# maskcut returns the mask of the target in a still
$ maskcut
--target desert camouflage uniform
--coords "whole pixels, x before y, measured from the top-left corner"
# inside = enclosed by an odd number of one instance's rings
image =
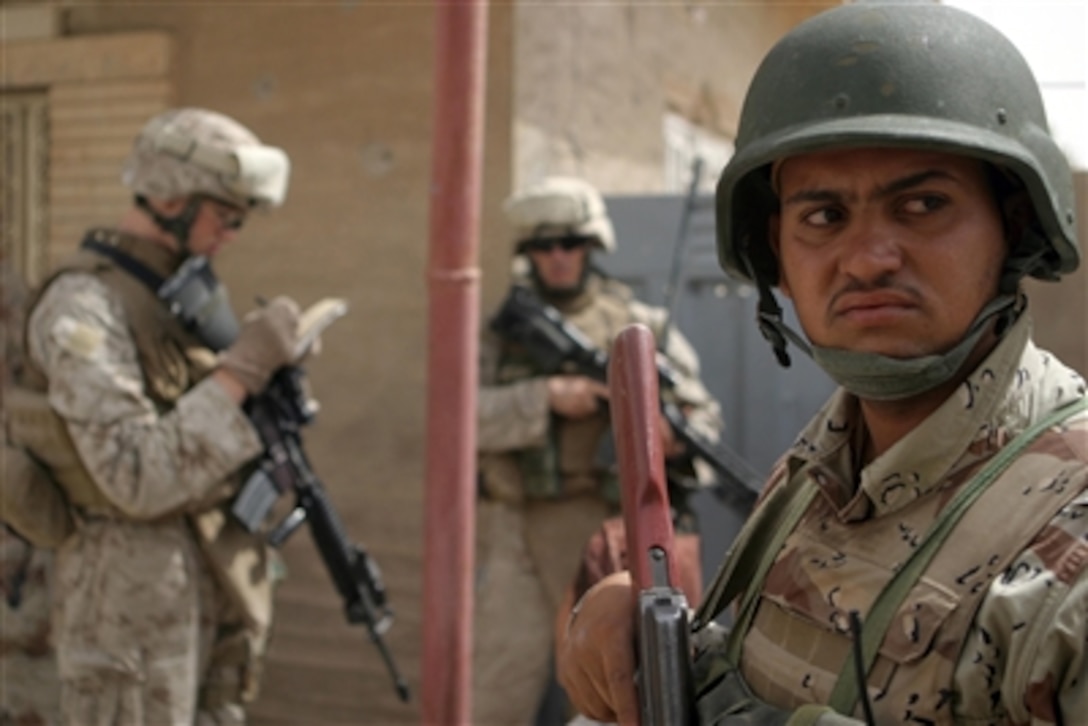
[[[55,656],[50,637],[50,594],[53,557],[50,551],[34,547],[4,524],[0,524],[0,664],[0,726],[53,726],[59,723],[59,698],[60,688]],[[22,315],[27,291],[24,282],[4,260],[0,260],[0,354],[0,380],[7,387],[20,372],[22,364]],[[6,447],[0,450],[0,471],[6,485],[17,463],[10,459],[18,453]],[[7,498],[0,494],[4,505],[0,514],[7,514]],[[5,391],[0,391],[0,409],[3,403]]]
[[[594,461],[599,441],[609,425],[606,412],[575,421],[555,418],[549,411],[546,380],[518,350],[489,332],[482,339],[478,412],[478,442],[482,496],[477,509],[477,572],[474,638],[474,722],[482,726],[531,723],[550,676],[553,626],[560,603],[574,580],[586,542],[605,518],[618,512],[618,493],[614,479]],[[607,350],[613,338],[629,323],[640,322],[658,332],[662,327],[666,311],[639,303],[621,283],[591,275],[581,296],[556,307],[570,323],[602,350]],[[693,407],[689,420],[700,432],[716,440],[720,428],[719,407],[700,382],[697,355],[683,336],[674,329],[670,332],[666,353],[679,376],[677,400]],[[541,459],[554,455],[560,477],[546,475]]]
[[[59,724],[60,687],[54,651],[49,638],[50,587],[53,555],[49,551],[32,547],[5,527],[0,526],[0,582],[3,599],[0,603],[0,726],[54,726]]]
[[[107,723],[190,726],[194,724],[243,722],[235,695],[240,688],[238,666],[220,670],[211,665],[223,649],[237,648],[242,618],[210,572],[187,515],[207,510],[232,492],[231,476],[261,451],[259,439],[243,412],[217,383],[207,378],[177,392],[173,407],[164,407],[162,394],[152,397],[141,356],[156,355],[154,346],[138,348],[121,299],[99,276],[77,271],[60,275],[47,287],[33,309],[27,329],[28,355],[48,380],[48,403],[64,420],[80,459],[105,499],[104,506],[78,509],[79,528],[56,553],[54,635],[63,687],[63,710],[66,723],[88,726]],[[159,366],[179,366],[181,380],[188,362],[166,359]],[[145,308],[156,306],[149,292]],[[232,692],[224,700],[216,689]]]
[[[1074,724],[1088,720],[1088,418],[1083,413],[1037,438],[972,506],[896,612],[868,676],[868,691],[878,724]],[[858,472],[856,466],[859,421],[858,400],[840,390],[813,420],[778,466],[767,490],[813,481],[817,495],[779,553],[764,582],[752,626],[744,638],[740,669],[755,695],[774,706],[791,709],[807,703],[826,703],[850,651],[848,612],[857,609],[863,621],[877,593],[909,556],[954,493],[1017,435],[1055,409],[1085,396],[1085,380],[1030,342],[1030,321],[1026,314],[961,387],[918,428]]]

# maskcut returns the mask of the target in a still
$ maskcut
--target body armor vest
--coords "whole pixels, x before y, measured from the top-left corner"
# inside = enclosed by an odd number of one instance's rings
[[[172,408],[178,399],[210,373],[216,365],[216,355],[185,329],[147,285],[103,255],[82,249],[65,262],[41,285],[26,309],[31,310],[50,283],[63,273],[84,272],[96,275],[119,296],[129,330],[135,343],[147,394],[161,413]],[[249,662],[253,670],[247,673],[242,700],[251,700],[256,695],[257,662],[272,619],[272,586],[269,558],[273,555],[259,535],[252,535],[235,522],[221,504],[234,492],[244,475],[245,469],[222,482],[205,499],[207,508],[186,518],[214,578],[237,607],[247,627],[232,653],[216,655],[216,662]],[[50,408],[45,394],[47,383],[44,373],[28,359],[23,384],[15,391],[24,406],[8,411],[11,440],[29,451],[45,465],[77,511],[110,517],[117,513],[85,469],[62,419]],[[165,247],[111,230],[92,230],[88,238],[111,247],[165,279],[174,273],[182,262],[181,256]]]
[[[616,481],[614,454],[609,458],[611,435],[607,409],[603,406],[595,414],[581,419],[569,419],[552,414],[547,443],[541,447],[522,449],[513,453],[522,481],[522,490],[528,498],[555,498],[596,491],[614,503],[620,500]],[[607,351],[616,335],[627,325],[635,321],[630,305],[631,293],[627,287],[618,282],[590,276],[583,293],[572,300],[553,304],[570,324],[579,330],[598,348]],[[539,376],[578,372],[539,369],[524,350],[515,344],[503,343],[497,376],[498,383],[507,384]]]
[[[32,310],[51,283],[64,273],[83,272],[96,275],[119,296],[130,333],[134,339],[147,393],[160,412],[170,409],[180,396],[210,372],[215,364],[215,355],[184,329],[146,285],[103,256],[87,250],[80,250],[59,266],[43,283],[29,301],[28,312]],[[70,503],[86,511],[107,514],[114,509],[85,470],[63,421],[51,409],[46,398],[47,381],[43,372],[28,357],[22,383],[12,391],[9,401],[9,433],[14,443],[26,449],[45,465],[64,490]],[[181,256],[165,247],[109,230],[94,230],[88,236],[99,243],[110,245],[165,279],[179,267]]]
[[[990,485],[966,513],[897,609],[867,676],[867,689],[877,723],[954,724],[954,672],[972,620],[991,584],[1037,536],[1060,509],[1084,489],[1088,475],[1084,419],[1069,429],[1044,433]],[[957,476],[958,482],[918,500],[900,513],[858,522],[842,522],[828,499],[818,493],[765,578],[752,626],[745,636],[741,673],[758,698],[792,709],[808,703],[827,703],[852,650],[848,614],[855,609],[864,619],[874,601],[948,502],[986,462],[981,462]],[[826,474],[816,466],[799,469],[785,486],[798,488],[806,477],[816,483]]]

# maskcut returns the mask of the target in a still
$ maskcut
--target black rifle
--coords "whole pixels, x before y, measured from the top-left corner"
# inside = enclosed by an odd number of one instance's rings
[[[388,668],[400,699],[407,701],[410,694],[382,637],[394,621],[378,565],[363,548],[349,539],[324,487],[311,467],[302,446],[301,428],[312,421],[317,409],[306,393],[304,372],[298,365],[279,368],[263,393],[248,398],[244,408],[258,432],[266,452],[231,504],[231,515],[250,533],[258,532],[280,496],[292,490],[297,498],[295,507],[267,538],[270,545],[278,548],[306,520],[324,564],[344,602],[346,620],[351,624],[364,624]],[[206,256],[189,256],[172,276],[165,279],[134,258],[101,241],[92,232],[82,243],[82,247],[113,260],[119,267],[149,288],[188,331],[216,353],[231,345],[238,333],[238,323],[225,293]]]
[[[530,288],[515,284],[490,324],[491,330],[507,341],[521,345],[541,370],[549,374],[578,373],[602,382],[607,382],[608,355],[597,347],[579,330],[564,319],[557,309],[546,303]],[[661,397],[661,411],[679,440],[683,442],[691,455],[704,461],[713,469],[718,479],[714,491],[722,501],[750,511],[762,486],[762,480],[740,456],[721,443],[711,442],[691,427],[679,406]],[[660,389],[664,391],[676,389],[677,377],[665,358],[659,354],[656,360]]]
[[[378,565],[362,547],[349,539],[324,487],[312,469],[302,446],[300,429],[314,418],[315,408],[305,392],[303,371],[297,365],[279,369],[263,394],[249,398],[245,408],[265,447],[265,453],[258,467],[243,486],[232,506],[232,514],[247,530],[256,531],[280,495],[293,490],[297,504],[270,534],[267,541],[278,548],[303,522],[307,522],[315,544],[329,574],[342,598],[348,623],[364,625],[386,664],[399,697],[405,702],[410,698],[409,691],[382,637],[391,625],[393,618]]]

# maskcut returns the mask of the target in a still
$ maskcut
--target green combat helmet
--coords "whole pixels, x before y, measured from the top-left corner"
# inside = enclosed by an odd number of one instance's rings
[[[796,154],[838,148],[893,147],[943,151],[979,158],[1010,174],[1027,191],[1035,211],[1036,224],[1016,246],[1006,264],[1010,280],[1027,276],[1054,280],[1078,267],[1072,174],[1067,160],[1050,135],[1039,87],[1027,63],[1009,39],[987,23],[967,12],[934,3],[859,2],[827,11],[800,24],[776,44],[757,69],[741,110],[735,155],[722,172],[716,193],[719,260],[725,271],[756,284],[760,294],[760,325],[783,365],[788,365],[784,335],[804,350],[804,343],[781,323],[781,312],[770,289],[778,280],[777,263],[767,240],[768,218],[779,206],[769,178],[772,163]]]

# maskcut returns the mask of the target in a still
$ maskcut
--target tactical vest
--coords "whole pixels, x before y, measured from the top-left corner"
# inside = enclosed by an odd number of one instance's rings
[[[172,409],[179,397],[214,370],[216,355],[191,334],[187,332],[145,284],[106,257],[87,250],[80,250],[47,279],[27,309],[31,310],[47,286],[60,275],[80,271],[96,275],[119,296],[130,332],[135,342],[146,393],[161,413]],[[266,638],[272,615],[271,551],[258,536],[247,532],[231,518],[222,504],[246,475],[244,470],[227,479],[207,496],[208,509],[188,516],[197,542],[204,553],[212,573],[244,617],[255,642]],[[13,436],[39,460],[47,465],[77,512],[109,516],[118,514],[83,467],[63,421],[51,410],[45,397],[46,382],[44,373],[29,364],[20,394],[26,404],[21,412],[8,411]],[[165,247],[109,230],[93,230],[88,236],[101,244],[109,245],[165,279],[180,266],[181,257]]]
[[[979,497],[956,525],[895,612],[867,677],[867,691],[877,723],[954,724],[954,674],[970,625],[992,583],[1039,534],[1062,507],[1088,486],[1087,422],[1083,416],[1068,428],[1048,430],[1031,444]],[[896,514],[853,523],[840,521],[830,500],[817,493],[765,577],[751,626],[743,641],[742,674],[756,696],[781,707],[796,708],[808,703],[832,703],[836,683],[851,662],[850,611],[856,609],[864,621],[877,596],[903,564],[901,560],[942,509],[986,462],[963,474],[955,485],[933,492]],[[815,466],[799,469],[784,486],[794,491],[808,478],[815,486],[825,473]],[[852,715],[863,716],[859,706]]]
[[[27,319],[49,285],[61,275],[79,272],[93,274],[117,294],[124,309],[127,324],[136,346],[146,392],[160,412],[170,410],[180,396],[210,372],[215,364],[215,355],[184,329],[146,285],[102,255],[81,249],[58,267],[43,283],[29,301]],[[9,437],[46,466],[63,489],[70,503],[84,512],[110,516],[117,510],[102,493],[84,467],[63,421],[50,407],[46,398],[47,379],[28,356],[23,378],[8,396]],[[166,279],[180,266],[181,256],[165,247],[109,230],[93,230],[88,236],[98,242],[112,247]]]
[[[570,419],[552,414],[547,444],[519,450],[512,454],[522,481],[522,490],[527,498],[557,498],[595,491],[616,504],[619,500],[614,457],[608,456],[611,439],[608,412],[603,406],[597,413],[580,419]],[[612,341],[625,326],[636,321],[631,310],[632,295],[629,288],[616,281],[590,276],[583,293],[574,299],[554,305],[569,323],[583,333],[592,344],[607,352]],[[515,344],[504,343],[500,355],[496,382],[506,384],[563,371],[541,370],[523,348]]]

